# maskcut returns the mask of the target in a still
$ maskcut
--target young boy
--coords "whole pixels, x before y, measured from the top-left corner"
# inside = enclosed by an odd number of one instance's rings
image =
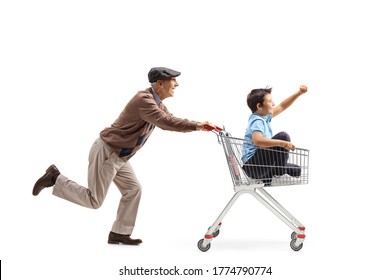
[[[263,180],[264,185],[270,185],[273,176],[280,176],[286,174],[296,177],[300,177],[301,171],[299,166],[288,163],[288,150],[295,150],[295,146],[290,141],[290,136],[285,132],[280,132],[274,135],[271,127],[271,120],[292,105],[298,97],[307,92],[307,86],[301,85],[298,91],[276,106],[272,100],[272,88],[259,89],[255,89],[250,92],[247,97],[247,103],[252,112],[249,118],[245,135],[245,139],[243,147],[243,154],[242,158],[243,164],[243,168],[249,177]],[[261,149],[256,148],[261,147]]]

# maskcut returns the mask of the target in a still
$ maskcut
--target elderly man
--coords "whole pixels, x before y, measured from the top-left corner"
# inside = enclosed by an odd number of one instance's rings
[[[33,195],[38,195],[44,188],[53,187],[53,195],[67,200],[85,207],[96,209],[101,206],[106,196],[109,187],[112,181],[118,187],[122,195],[118,208],[116,219],[109,234],[108,243],[115,244],[137,245],[143,242],[139,239],[130,238],[134,227],[141,196],[141,186],[129,162],[130,158],[144,145],[156,126],[162,129],[181,132],[189,132],[199,130],[206,131],[205,125],[210,123],[191,121],[173,116],[162,102],[165,98],[172,97],[178,84],[176,78],[182,73],[165,67],[156,67],[149,70],[148,77],[151,87],[137,93],[128,103],[117,119],[111,126],[101,131],[100,136],[92,145],[89,156],[88,181],[88,187],[83,187],[61,174],[55,165],[51,165],[43,176],[37,180],[33,188]]]

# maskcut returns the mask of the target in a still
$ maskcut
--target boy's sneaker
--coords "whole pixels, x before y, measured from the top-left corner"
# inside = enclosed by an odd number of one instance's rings
[[[301,173],[301,168],[300,166],[295,164],[287,163],[286,167],[285,165],[286,170],[286,174],[287,174],[293,177],[300,177]]]

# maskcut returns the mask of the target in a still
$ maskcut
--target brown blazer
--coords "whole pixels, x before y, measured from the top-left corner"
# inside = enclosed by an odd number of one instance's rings
[[[172,115],[163,103],[157,104],[158,100],[154,98],[152,90],[153,89],[149,88],[143,91],[139,91],[128,103],[114,123],[109,127],[104,129],[100,134],[101,139],[117,153],[121,157],[128,159],[136,153],[144,144],[156,126],[162,129],[181,132],[188,132],[196,130],[196,122],[185,119],[178,118]]]

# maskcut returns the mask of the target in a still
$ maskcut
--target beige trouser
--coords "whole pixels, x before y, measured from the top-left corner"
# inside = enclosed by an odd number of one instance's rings
[[[119,157],[99,138],[92,145],[89,157],[88,182],[88,189],[82,186],[62,175],[59,175],[53,189],[53,195],[57,196],[85,207],[96,209],[101,206],[105,198],[111,182],[114,182],[122,194],[117,212],[117,216],[112,228],[113,232],[121,234],[131,234],[134,227],[141,195],[141,186],[137,179],[135,174],[129,162]]]

